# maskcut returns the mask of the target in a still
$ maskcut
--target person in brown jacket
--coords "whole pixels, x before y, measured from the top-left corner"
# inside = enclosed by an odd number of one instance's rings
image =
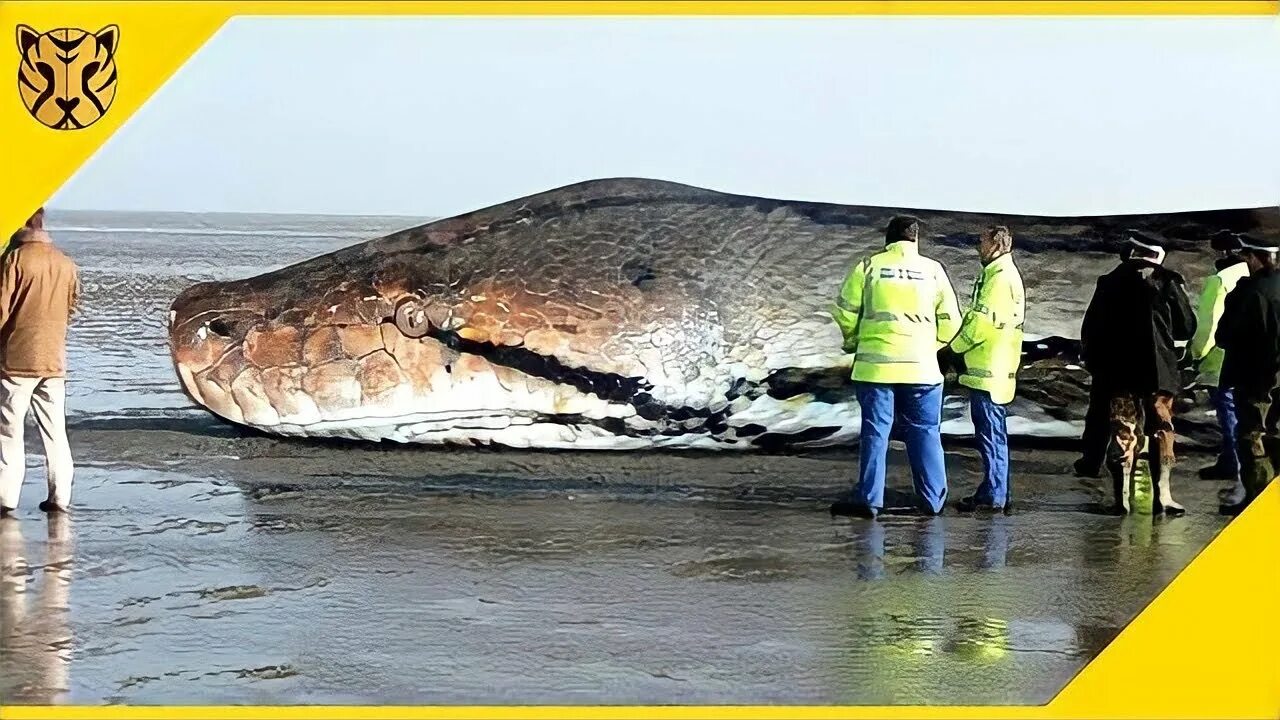
[[[78,269],[72,260],[55,247],[43,227],[43,208],[12,239],[0,267],[0,516],[15,510],[25,473],[24,431],[25,419],[29,409],[34,413],[46,454],[48,496],[39,506],[45,512],[65,511],[70,503],[73,466],[65,425],[66,338],[68,325],[80,292]]]

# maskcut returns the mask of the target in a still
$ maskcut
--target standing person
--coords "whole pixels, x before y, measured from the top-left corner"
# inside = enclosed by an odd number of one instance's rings
[[[1201,469],[1199,474],[1202,479],[1210,480],[1217,479],[1235,481],[1227,498],[1228,505],[1242,501],[1245,494],[1236,447],[1237,419],[1232,389],[1218,387],[1224,352],[1214,339],[1224,309],[1226,296],[1236,287],[1238,282],[1249,275],[1249,265],[1237,254],[1241,247],[1239,238],[1234,233],[1224,232],[1211,237],[1211,247],[1221,255],[1215,263],[1216,274],[1207,279],[1198,303],[1196,332],[1188,348],[1189,357],[1197,364],[1196,384],[1209,387],[1210,398],[1216,413],[1221,433],[1221,448],[1215,464]]]
[[[1241,237],[1241,254],[1249,269],[1249,276],[1241,280],[1226,298],[1214,341],[1224,350],[1219,386],[1234,392],[1237,417],[1237,451],[1246,495],[1238,501],[1220,505],[1221,514],[1235,515],[1242,511],[1274,478],[1280,466],[1280,436],[1275,409],[1280,400],[1280,272],[1277,268],[1277,246]]]
[[[1109,422],[1110,416],[1110,400],[1114,391],[1095,375],[1091,380],[1083,432],[1081,437],[1082,455],[1073,464],[1075,476],[1085,478],[1098,478],[1102,476],[1106,453],[1110,438]]]
[[[52,513],[66,510],[70,504],[73,464],[65,427],[65,380],[67,327],[79,295],[78,271],[73,261],[53,245],[50,236],[43,230],[42,211],[14,236],[14,244],[5,255],[0,273],[0,516],[16,509],[25,472],[24,427],[27,410],[33,410],[46,454],[48,493],[39,509]]]
[[[1155,492],[1153,512],[1180,516],[1186,510],[1172,498],[1171,475],[1176,458],[1174,452],[1173,401],[1181,387],[1176,341],[1190,341],[1196,329],[1196,319],[1181,275],[1162,266],[1167,253],[1157,238],[1130,229],[1122,255],[1122,262],[1111,272],[1099,278],[1083,320],[1081,336],[1085,364],[1096,382],[1109,389],[1112,435],[1107,451],[1107,468],[1112,477],[1115,498],[1114,513],[1128,514],[1131,476],[1139,452],[1147,445]]]
[[[1081,438],[1081,455],[1073,464],[1074,473],[1078,478],[1101,478],[1111,437],[1110,421],[1111,415],[1111,399],[1115,393],[1113,388],[1107,386],[1107,378],[1097,373],[1091,373],[1088,401]]]
[[[43,221],[45,210],[41,207],[24,223],[23,227],[14,233],[0,250],[0,257],[7,253],[19,239],[22,234],[28,230],[34,229],[39,230],[43,230]]]
[[[1017,373],[1020,367],[1025,311],[1025,295],[1023,281],[1012,257],[1013,236],[1005,225],[987,228],[980,236],[978,250],[983,269],[975,282],[970,305],[965,311],[959,333],[949,347],[962,361],[963,371],[959,377],[960,384],[970,389],[970,404],[976,439],[983,464],[983,478],[974,494],[959,500],[958,509],[967,512],[978,509],[1009,510],[1009,459],[1007,439],[1006,407],[1014,398]]]
[[[953,339],[959,327],[959,311],[954,291],[942,265],[919,254],[920,219],[899,215],[888,223],[884,250],[858,262],[845,279],[832,314],[843,332],[844,350],[855,355],[852,372],[861,411],[860,463],[858,483],[847,499],[832,504],[831,513],[875,518],[883,506],[887,451],[896,416],[899,420],[908,452],[916,493],[930,516],[942,513],[947,490],[940,430],[943,380],[937,353]]]

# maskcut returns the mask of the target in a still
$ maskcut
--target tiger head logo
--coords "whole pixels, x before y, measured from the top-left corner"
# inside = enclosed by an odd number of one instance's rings
[[[17,25],[17,43],[22,57],[18,72],[18,89],[24,103],[32,117],[49,128],[64,130],[81,129],[93,124],[104,115],[114,99],[117,85],[117,76],[114,58],[119,42],[119,27],[110,25],[94,33],[74,28],[60,28],[41,33],[27,25]]]

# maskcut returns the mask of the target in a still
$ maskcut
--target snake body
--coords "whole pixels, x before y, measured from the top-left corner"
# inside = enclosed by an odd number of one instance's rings
[[[1093,289],[1074,258],[1106,271],[1115,230],[1133,226],[1164,235],[1192,270],[1208,270],[1208,235],[1224,229],[1275,234],[1279,225],[1275,208],[1137,216],[1050,218],[853,206],[736,195],[657,180],[618,178],[583,182],[407,229],[247,279],[195,285],[183,291],[170,308],[170,339],[175,368],[189,396],[220,417],[274,434],[420,443],[496,444],[515,447],[620,449],[677,448],[740,449],[817,446],[847,442],[858,433],[858,411],[839,332],[828,311],[850,265],[883,245],[883,227],[894,214],[911,211],[926,222],[921,251],[945,264],[962,303],[977,272],[976,233],[991,223],[1011,226],[1028,296],[1026,374],[1014,405],[1034,413],[1053,405],[1057,386],[1081,385],[1084,372],[1071,365],[1079,319]]]

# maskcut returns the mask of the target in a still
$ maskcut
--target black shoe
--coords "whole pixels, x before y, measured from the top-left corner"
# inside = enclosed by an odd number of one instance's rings
[[[38,509],[42,511],[50,514],[67,512],[66,508],[64,508],[49,500],[41,502],[38,506]]]
[[[1219,514],[1224,516],[1237,517],[1249,504],[1248,500],[1240,503],[1229,505],[1224,504],[1219,506]]]
[[[1121,503],[1115,503],[1107,508],[1107,514],[1115,516],[1128,516],[1131,512],[1131,508]]]
[[[0,506],[0,518],[9,517],[15,510],[15,508],[12,508]]]
[[[1238,473],[1225,467],[1220,464],[1216,464],[1199,469],[1198,473],[1201,480],[1235,480]]]
[[[985,502],[980,502],[973,496],[968,496],[959,500],[956,504],[956,508],[962,512],[975,512],[980,510],[994,512],[1000,512],[1004,511],[1004,507]]]
[[[1097,479],[1102,477],[1102,463],[1097,463],[1087,462],[1085,458],[1079,458],[1073,465],[1074,472],[1076,477]]]
[[[863,503],[847,500],[838,500],[832,504],[830,508],[830,512],[833,517],[840,516],[850,516],[873,520],[877,518],[878,510]]]

